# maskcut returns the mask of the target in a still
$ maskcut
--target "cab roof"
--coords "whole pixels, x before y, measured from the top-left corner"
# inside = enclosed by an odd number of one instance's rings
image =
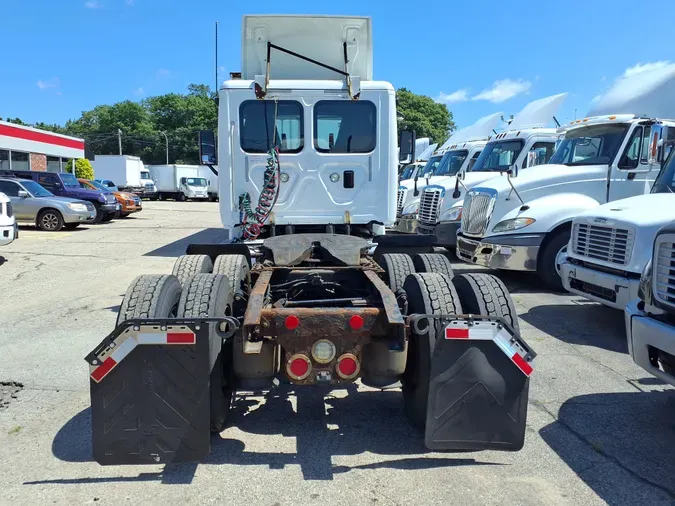
[[[273,95],[275,90],[332,90],[347,93],[348,89],[345,80],[291,80],[271,79],[268,88],[268,94]],[[383,91],[394,92],[394,87],[391,83],[384,81],[361,81],[360,86],[361,90]],[[255,81],[243,79],[226,80],[221,86],[221,90],[232,89],[250,89],[253,94]]]

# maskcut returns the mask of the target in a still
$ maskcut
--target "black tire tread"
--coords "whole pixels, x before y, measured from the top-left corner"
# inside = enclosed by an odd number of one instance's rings
[[[569,242],[571,231],[569,227],[558,231],[546,242],[545,246],[541,249],[537,259],[537,273],[542,281],[546,284],[549,289],[559,292],[566,292],[563,286],[561,278],[556,270],[555,265],[557,254],[560,249]]]
[[[154,275],[140,275],[134,279],[128,289],[123,299],[118,315],[117,323],[136,318],[146,318],[163,317],[168,316],[158,314],[162,306],[161,302],[164,296],[176,297],[177,302],[181,286],[179,281],[174,275]]]
[[[231,287],[234,294],[240,293],[244,293],[248,294],[250,290],[250,271],[247,259],[244,255],[219,255],[214,263],[212,272],[215,274],[221,274],[228,278]]]
[[[206,255],[181,255],[176,261],[174,265],[172,274],[177,277],[183,286],[194,276],[201,273],[211,273],[213,266],[211,259]]]
[[[415,273],[415,267],[411,258],[408,254],[394,253],[387,253],[382,256],[380,265],[384,268],[386,275],[386,279],[391,290],[394,292],[403,287],[406,279],[409,275]]]
[[[455,276],[452,281],[460,298],[464,310],[468,313],[486,316],[494,316],[501,317],[518,332],[520,331],[518,316],[513,300],[504,283],[494,275],[483,273],[467,273]]]
[[[454,276],[454,274],[451,263],[447,257],[440,253],[422,253],[414,256],[413,258],[413,262],[416,272],[421,273],[428,273],[432,272],[447,275],[451,280]]]

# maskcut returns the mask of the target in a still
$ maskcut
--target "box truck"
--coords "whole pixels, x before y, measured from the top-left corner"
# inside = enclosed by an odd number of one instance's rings
[[[157,198],[157,191],[153,182],[150,178],[149,172],[139,157],[127,155],[96,155],[92,164],[95,175],[94,179],[112,181],[120,191],[128,191],[153,200]]]
[[[189,199],[202,200],[206,200],[209,196],[208,192],[209,180],[201,174],[203,174],[198,165],[184,165],[173,164],[169,165],[149,165],[150,176],[157,188],[158,196],[160,200],[169,199],[174,199],[180,201],[184,201]]]

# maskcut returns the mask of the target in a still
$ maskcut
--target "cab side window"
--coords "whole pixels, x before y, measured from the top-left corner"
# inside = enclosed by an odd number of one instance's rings
[[[643,128],[642,126],[638,126],[633,132],[629,140],[624,152],[619,161],[618,168],[626,170],[637,169],[640,163],[646,164],[647,162],[648,150],[650,127]]]
[[[549,162],[555,150],[555,143],[551,142],[535,142],[528,152],[523,162],[523,168],[546,164]]]
[[[473,167],[481,153],[481,151],[477,151],[472,157],[469,162],[467,169],[467,171],[471,171]]]

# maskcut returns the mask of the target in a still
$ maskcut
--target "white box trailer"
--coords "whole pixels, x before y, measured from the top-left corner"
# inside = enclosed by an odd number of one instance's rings
[[[139,157],[127,155],[96,155],[92,165],[94,169],[94,178],[102,182],[107,181],[112,182],[120,190],[133,192],[143,196],[152,197],[156,196],[156,189],[154,183],[149,178],[148,172],[143,162]]]
[[[169,165],[149,165],[150,176],[157,188],[159,199],[161,200],[169,198],[184,201],[190,199],[195,199],[204,200],[208,198],[208,186],[209,182],[200,167],[196,165],[185,165],[171,164]]]

